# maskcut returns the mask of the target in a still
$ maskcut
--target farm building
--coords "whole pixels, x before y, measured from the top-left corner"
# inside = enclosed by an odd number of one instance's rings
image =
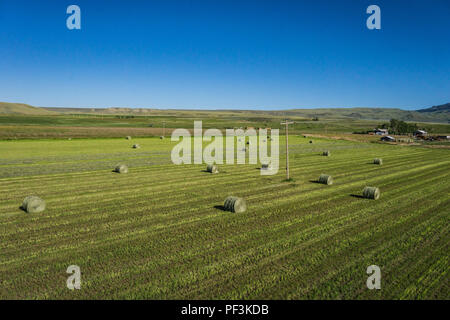
[[[396,140],[394,137],[390,136],[383,136],[381,139],[381,141],[395,142]]]
[[[378,129],[374,129],[374,134],[377,135],[387,135],[389,134],[388,129],[382,129],[376,128]]]
[[[418,130],[414,132],[414,135],[418,137],[422,137],[427,136],[428,133],[426,131],[422,130]]]

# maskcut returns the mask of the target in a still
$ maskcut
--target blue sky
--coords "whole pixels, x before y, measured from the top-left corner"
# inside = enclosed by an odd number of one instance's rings
[[[221,1],[217,0],[201,1],[96,1],[72,0],[44,1],[0,0],[0,101],[21,102],[39,106],[80,107],[129,107],[223,109],[280,109],[322,107],[393,107],[415,109],[450,102],[450,0],[416,1],[412,0],[276,1]],[[71,3],[81,7],[81,30],[67,30],[66,25],[66,9]],[[366,7],[376,3],[381,9],[381,30],[367,30],[366,25]]]

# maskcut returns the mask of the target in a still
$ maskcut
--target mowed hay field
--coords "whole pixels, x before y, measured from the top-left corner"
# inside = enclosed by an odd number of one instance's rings
[[[290,141],[291,182],[285,182],[284,155],[280,160],[281,168],[276,176],[261,176],[257,165],[219,165],[220,174],[205,173],[206,165],[173,165],[169,153],[176,142],[154,138],[122,139],[24,140],[0,142],[0,299],[294,299],[449,299],[449,276],[450,150],[389,145],[291,136]],[[36,214],[28,214],[18,208],[27,195],[37,195],[46,201],[46,211]],[[246,212],[237,214],[222,210],[223,201],[230,195],[244,197],[248,207]],[[81,269],[81,289],[70,291],[66,286],[68,265],[78,265]],[[381,269],[381,290],[368,290],[366,268],[377,264]],[[364,186],[380,187],[381,197],[378,201],[360,198]],[[327,186],[315,182],[322,173],[333,176],[333,185]],[[128,164],[129,174],[119,174],[111,172],[118,163]],[[373,164],[374,158],[383,158],[383,166]],[[324,149],[332,152],[330,157],[321,156]],[[132,144],[139,144],[141,149],[132,149]]]

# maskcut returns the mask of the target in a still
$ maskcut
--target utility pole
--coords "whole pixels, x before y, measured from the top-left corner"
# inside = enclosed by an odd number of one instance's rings
[[[285,125],[285,130],[286,130],[285,134],[286,138],[286,179],[289,180],[289,158],[288,141],[288,125],[295,123],[292,121],[288,121],[286,118],[285,122],[281,122],[282,125]]]

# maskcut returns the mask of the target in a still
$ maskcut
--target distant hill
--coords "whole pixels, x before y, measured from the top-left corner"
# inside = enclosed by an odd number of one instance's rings
[[[55,112],[44,109],[46,108],[41,108],[19,103],[14,103],[0,102],[0,114],[5,114],[26,115],[38,115],[55,114]]]
[[[418,112],[425,113],[429,113],[433,112],[440,113],[446,113],[444,112],[450,113],[450,103],[446,103],[446,104],[435,106],[429,108],[417,110]]]
[[[281,111],[279,111],[288,115],[313,118],[311,117],[327,118],[331,118],[375,120],[383,120],[396,119],[405,121],[420,122],[441,122],[445,123],[450,122],[450,113],[447,111],[435,110],[428,112],[422,112],[410,110],[406,110],[391,108],[326,108],[322,109],[300,109]]]
[[[292,116],[310,119],[317,117],[320,119],[347,119],[370,120],[389,120],[393,118],[404,121],[429,122],[439,122],[446,123],[450,121],[450,115],[448,112],[434,111],[426,113],[422,112],[389,108],[330,108],[308,109],[297,109],[273,111],[257,110],[176,110],[172,109],[168,110],[140,108],[106,108],[102,109],[94,108],[45,108],[48,110],[63,113],[87,113],[94,114],[99,113],[104,114],[137,115],[171,115],[176,116],[182,113],[186,115],[193,112],[209,113],[220,112],[240,114],[244,113],[253,116],[288,116]]]
[[[60,114],[89,114],[120,115],[151,116],[196,116],[205,117],[220,113],[245,115],[247,117],[269,117],[273,116],[284,117],[298,117],[307,119],[311,119],[317,117],[320,119],[343,119],[370,120],[385,121],[393,118],[399,120],[415,122],[429,122],[450,123],[450,103],[445,104],[415,111],[390,108],[330,108],[308,109],[297,109],[273,111],[257,110],[188,110],[137,108],[64,108],[44,107],[40,108],[18,103],[8,103],[0,102],[0,114],[21,114],[25,115]]]
[[[116,107],[104,108],[68,108],[48,107],[44,107],[46,110],[54,112],[62,113],[77,114],[81,113],[88,114],[107,114],[118,115],[127,114],[140,115],[138,114],[146,115],[156,111],[160,113],[161,109],[139,108],[120,108]]]

